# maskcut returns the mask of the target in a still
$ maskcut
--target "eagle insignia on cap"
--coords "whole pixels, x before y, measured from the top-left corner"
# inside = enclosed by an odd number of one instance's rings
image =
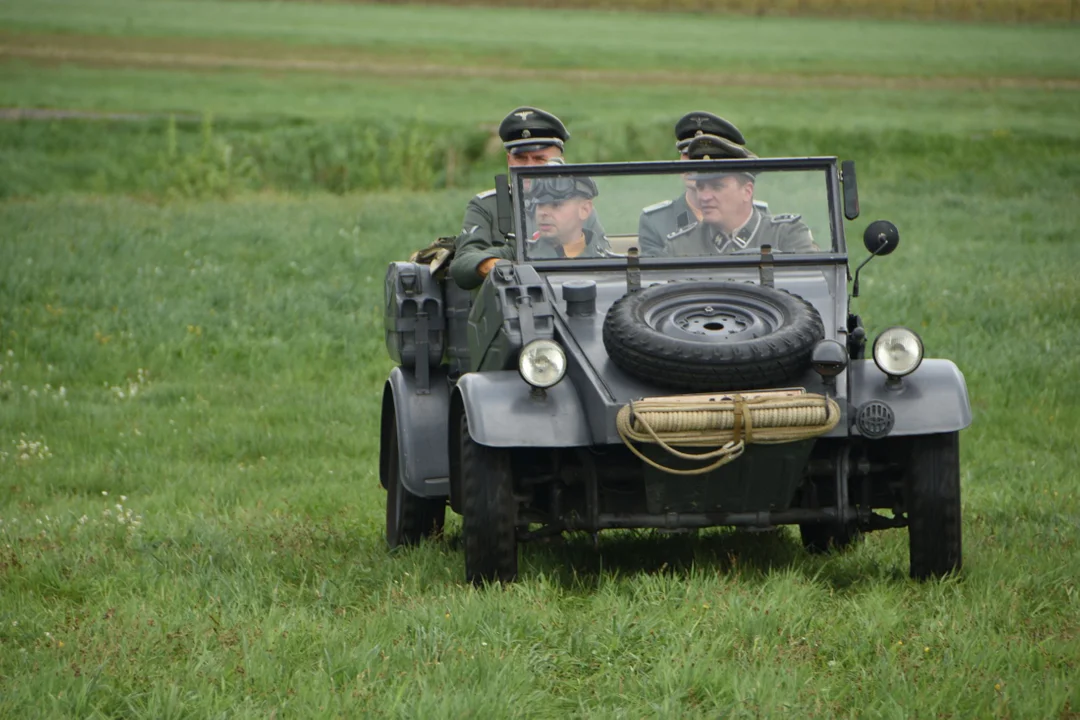
[[[526,110],[520,112],[514,113],[515,116],[520,117],[522,121],[526,121],[534,112]]]

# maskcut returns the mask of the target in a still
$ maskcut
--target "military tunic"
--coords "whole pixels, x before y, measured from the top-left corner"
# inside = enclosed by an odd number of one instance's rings
[[[821,251],[814,242],[810,230],[801,220],[801,215],[786,214],[773,216],[755,206],[745,225],[736,232],[734,236],[729,236],[705,222],[698,223],[667,236],[667,245],[664,254],[669,256],[686,257],[705,256],[728,253],[769,244],[775,252],[804,253]]]
[[[451,275],[460,288],[471,289],[479,286],[484,280],[475,269],[484,260],[491,257],[511,260],[515,259],[515,246],[513,240],[507,241],[498,230],[496,190],[492,189],[478,194],[469,201],[464,216],[462,230],[456,241],[455,254],[450,266]],[[606,237],[595,212],[585,221],[585,227],[598,237]]]
[[[565,259],[566,255],[560,245],[547,238],[541,238],[536,241],[527,241],[526,246],[526,254],[530,260]],[[600,258],[613,257],[607,238],[602,235],[595,234],[592,230],[584,229],[586,244],[583,252],[571,259],[586,258]]]
[[[498,229],[496,191],[492,189],[478,194],[471,199],[466,207],[462,230],[456,241],[455,254],[450,267],[451,276],[459,286],[465,289],[471,289],[480,285],[483,279],[476,271],[477,266],[486,258],[493,257],[513,260],[514,256],[514,245],[506,241]]]
[[[667,236],[680,234],[698,223],[698,218],[689,206],[685,193],[673,200],[666,201],[644,208],[639,218],[638,233],[638,244],[641,256],[661,256],[666,255]]]
[[[661,202],[643,209],[639,219],[638,236],[639,248],[642,256],[662,256],[670,254],[666,249],[669,238],[677,237],[697,225],[700,221],[689,204],[684,193],[674,200]],[[753,204],[756,209],[767,212],[769,204],[755,200]]]

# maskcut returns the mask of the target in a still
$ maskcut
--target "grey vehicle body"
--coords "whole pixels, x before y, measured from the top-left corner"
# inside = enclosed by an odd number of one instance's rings
[[[958,468],[946,467],[944,483],[920,480],[926,465],[956,464],[956,433],[971,424],[971,411],[963,376],[952,360],[927,358],[905,377],[890,377],[865,355],[865,331],[850,307],[848,257],[843,218],[855,219],[858,204],[853,165],[827,157],[708,162],[701,167],[784,171],[803,168],[824,172],[832,245],[821,253],[765,257],[758,251],[707,258],[640,257],[633,251],[618,259],[529,261],[525,241],[527,219],[517,192],[504,194],[504,222],[517,238],[517,261],[500,261],[479,290],[471,294],[433,276],[428,265],[393,263],[387,277],[387,345],[399,366],[391,372],[383,394],[381,483],[427,501],[429,510],[446,501],[454,511],[463,512],[461,442],[472,443],[503,458],[513,479],[513,526],[517,541],[565,531],[596,531],[614,528],[800,525],[808,550],[840,549],[865,531],[908,526],[912,534],[912,575],[923,578],[959,570]],[[805,299],[820,315],[825,338],[842,348],[841,364],[827,374],[810,367],[786,383],[835,399],[842,415],[835,427],[815,439],[777,445],[748,445],[742,458],[693,479],[665,473],[629,454],[616,428],[616,413],[634,399],[674,395],[671,391],[625,371],[609,358],[602,331],[606,314],[619,299],[643,286],[693,280],[771,285]],[[525,381],[516,366],[521,348],[537,339],[552,339],[565,350],[565,378],[540,392]],[[510,181],[574,171],[598,177],[683,170],[681,163],[628,163],[515,169]],[[937,533],[955,531],[955,547],[948,558],[915,560]],[[912,510],[938,523],[916,538]],[[467,572],[472,580],[509,579],[504,572]],[[391,544],[411,542],[426,534],[392,537]],[[938,503],[947,505],[944,520],[936,516]],[[470,438],[457,437],[464,426]]]

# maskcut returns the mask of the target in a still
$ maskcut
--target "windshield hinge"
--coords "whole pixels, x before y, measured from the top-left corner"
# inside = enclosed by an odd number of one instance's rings
[[[640,269],[639,250],[635,245],[628,249],[626,254],[627,264],[626,270],[627,294],[641,289],[641,276]]]
[[[772,248],[770,244],[765,244],[761,246],[761,254],[759,268],[759,279],[760,285],[768,287],[774,287],[774,269],[773,265],[774,257],[772,253]]]

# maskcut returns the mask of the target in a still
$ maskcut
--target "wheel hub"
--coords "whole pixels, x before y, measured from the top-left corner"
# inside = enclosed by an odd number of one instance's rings
[[[681,336],[698,341],[713,342],[724,342],[757,338],[775,331],[782,319],[777,311],[766,303],[750,302],[734,303],[715,298],[688,298],[683,297],[676,302],[661,302],[654,305],[646,315],[646,323],[661,333],[671,336]]]

